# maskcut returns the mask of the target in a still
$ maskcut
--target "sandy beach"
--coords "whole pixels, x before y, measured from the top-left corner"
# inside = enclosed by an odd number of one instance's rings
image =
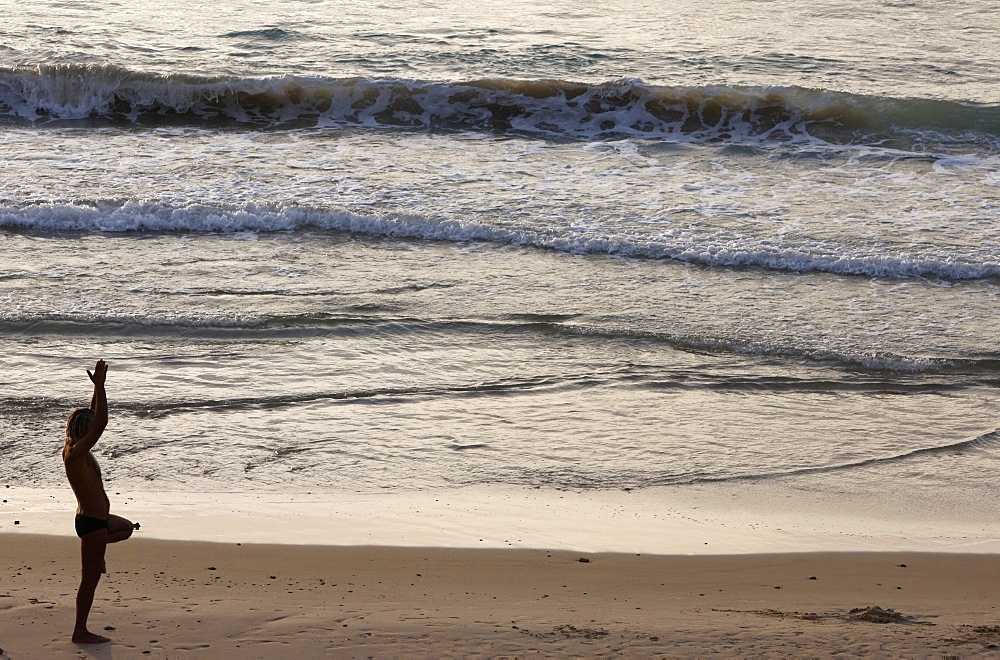
[[[314,546],[184,542],[138,538],[109,548],[107,577],[98,589],[91,628],[113,638],[111,645],[77,646],[69,641],[78,568],[78,543],[75,538],[9,533],[0,535],[0,645],[3,658],[66,657],[404,657],[739,656],[1000,657],[1000,623],[996,596],[1000,591],[1000,556],[989,554],[929,553],[806,553],[681,556],[583,553],[563,550],[416,548],[373,546]]]
[[[71,657],[338,657],[745,657],[749,656],[1000,657],[1000,554],[993,525],[940,515],[901,508],[866,512],[846,499],[811,510],[805,498],[744,488],[740,499],[726,488],[671,493],[671,507],[662,493],[580,493],[526,490],[476,490],[391,496],[112,492],[116,511],[142,523],[133,539],[108,547],[108,574],[98,587],[90,629],[113,638],[111,645],[84,647],[69,642],[79,570],[79,543],[68,526],[74,503],[70,491],[7,487],[0,508],[0,658]]]

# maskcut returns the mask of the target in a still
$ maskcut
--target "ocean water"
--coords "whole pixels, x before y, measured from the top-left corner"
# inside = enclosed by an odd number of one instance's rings
[[[0,263],[0,484],[62,487],[58,458],[67,411],[90,400],[85,369],[106,358],[112,420],[97,454],[113,487],[202,492],[403,492],[493,485],[595,490],[780,482],[830,496],[864,486],[888,500],[921,497],[995,512],[1000,448],[1000,52],[995,47],[1000,17],[984,2],[639,1],[600,6],[578,0],[487,5],[454,1],[393,4],[259,0],[176,6],[143,0],[94,4],[43,0],[7,6],[0,36]]]

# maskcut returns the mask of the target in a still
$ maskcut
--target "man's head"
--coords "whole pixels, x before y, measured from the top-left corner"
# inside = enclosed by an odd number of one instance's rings
[[[72,443],[81,439],[92,427],[95,420],[95,416],[93,410],[86,408],[81,408],[73,411],[68,418],[66,428],[66,439]]]

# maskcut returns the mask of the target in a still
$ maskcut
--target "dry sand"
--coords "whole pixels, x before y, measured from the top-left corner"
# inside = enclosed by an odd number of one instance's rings
[[[69,641],[78,571],[78,541],[71,537],[0,533],[0,658],[60,657],[355,657],[708,656],[749,656],[1000,657],[1000,556],[991,554],[925,553],[797,553],[712,556],[669,556],[513,549],[476,549],[277,545],[185,542],[136,538],[108,548],[108,575],[98,588],[90,629],[114,638],[111,644],[78,647]]]

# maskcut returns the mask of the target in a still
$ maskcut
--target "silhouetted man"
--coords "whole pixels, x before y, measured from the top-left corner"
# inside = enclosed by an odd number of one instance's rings
[[[87,621],[101,575],[105,570],[105,545],[130,538],[134,528],[131,522],[121,517],[110,514],[110,503],[105,491],[100,468],[91,450],[99,440],[108,422],[107,401],[105,387],[107,364],[99,359],[93,373],[87,372],[94,385],[94,391],[90,407],[74,410],[68,418],[65,443],[62,454],[67,477],[79,503],[75,520],[76,533],[81,538],[82,576],[76,599],[76,620],[72,638],[74,643],[93,644],[109,642],[109,638],[90,632],[87,628]]]

